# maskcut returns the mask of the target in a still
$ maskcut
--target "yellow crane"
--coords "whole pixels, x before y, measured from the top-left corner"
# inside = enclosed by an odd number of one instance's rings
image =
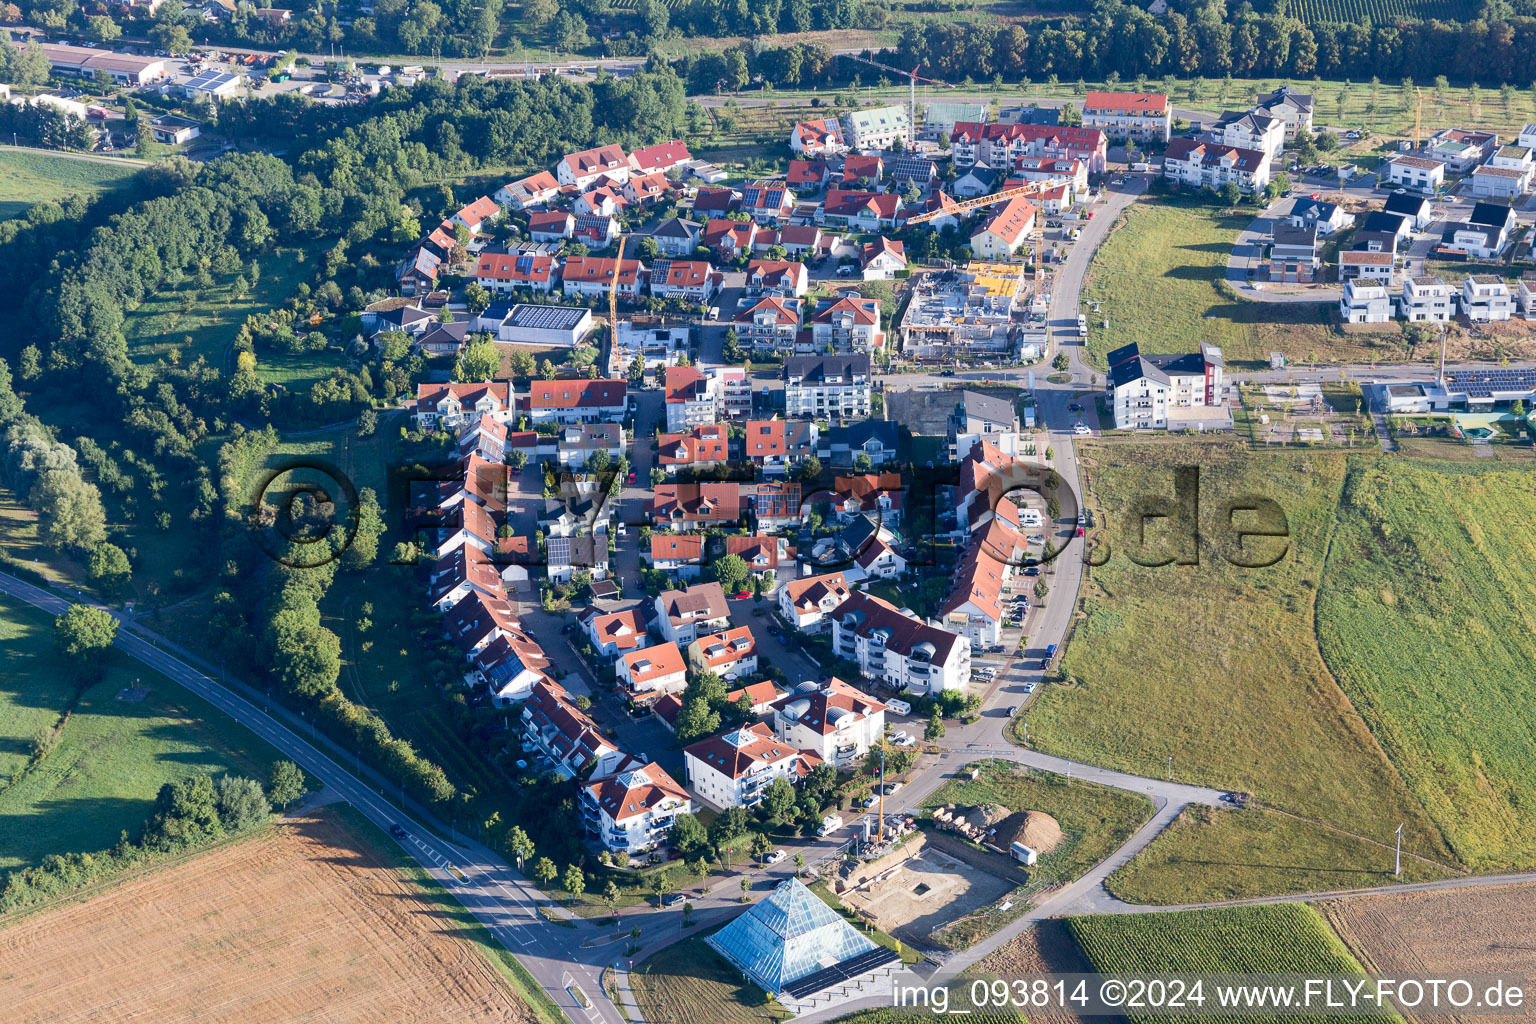
[[[941,207],[920,213],[906,219],[905,223],[909,226],[930,221],[942,216],[964,216],[976,210],[1022,198],[1033,198],[1057,186],[1047,182],[1033,182],[1028,184],[988,195],[960,201],[949,207]],[[1043,245],[1045,212],[1042,205],[1036,212],[1033,235],[1035,270],[1035,299],[1043,299],[1045,278]]]

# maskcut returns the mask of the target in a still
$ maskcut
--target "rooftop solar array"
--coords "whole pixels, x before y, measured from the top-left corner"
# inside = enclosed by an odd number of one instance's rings
[[[214,70],[203,70],[185,83],[185,88],[200,90],[214,90],[236,80],[236,76],[228,73]]]
[[[585,307],[558,306],[519,304],[511,309],[510,322],[512,326],[535,329],[568,331],[574,329],[589,312]]]
[[[839,983],[853,979],[891,963],[900,961],[900,955],[886,947],[879,947],[845,961],[823,969],[783,986],[783,993],[794,999],[804,998]]]
[[[1479,370],[1445,371],[1444,382],[1447,391],[1464,393],[1470,398],[1490,398],[1496,393],[1523,392],[1536,390],[1536,369],[1491,369]]]

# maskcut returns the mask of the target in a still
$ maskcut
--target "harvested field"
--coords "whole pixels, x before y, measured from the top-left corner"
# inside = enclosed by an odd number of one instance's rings
[[[1326,917],[1362,964],[1375,975],[1399,976],[1417,972],[1447,976],[1465,973],[1486,973],[1536,975],[1536,942],[1530,938],[1536,930],[1536,886],[1524,885],[1360,897],[1319,904]],[[1471,1017],[1443,1017],[1436,1020],[1465,1020]]]
[[[232,1021],[533,1021],[533,1014],[509,990],[493,964],[475,948],[426,891],[375,856],[331,810],[321,810],[249,841],[235,844],[82,901],[26,917],[0,930],[0,1004],[16,1024],[114,1019]]]
[[[978,962],[970,972],[978,976],[1002,978],[1006,980],[1037,975],[1092,972],[1092,966],[1082,954],[1063,919],[1045,919]],[[1029,1010],[1029,1024],[1082,1024],[1090,1019],[1064,1012],[1053,1012],[1037,1008]],[[1106,1018],[1094,1016],[1093,1021],[1104,1024]]]

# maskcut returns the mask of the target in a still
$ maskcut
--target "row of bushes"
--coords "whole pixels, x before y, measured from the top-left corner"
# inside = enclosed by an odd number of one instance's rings
[[[137,839],[131,838],[125,829],[112,849],[91,853],[48,854],[38,866],[9,872],[0,891],[0,913],[38,904],[157,860],[203,847],[223,838],[248,832],[269,822],[272,803],[287,804],[303,793],[303,775],[292,762],[275,763],[268,788],[247,777],[199,775],[163,785]]]

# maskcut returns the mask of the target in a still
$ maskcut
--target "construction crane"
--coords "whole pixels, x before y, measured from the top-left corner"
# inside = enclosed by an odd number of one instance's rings
[[[933,220],[943,216],[962,217],[982,208],[1009,202],[1015,199],[1035,197],[1059,186],[1049,182],[1034,182],[988,195],[960,201],[949,207],[940,207],[914,215],[906,219],[905,224],[909,226]],[[1036,212],[1033,236],[1035,271],[1035,299],[1043,300],[1045,279],[1044,262],[1044,226],[1045,212],[1042,205]]]
[[[920,76],[914,71],[907,71],[853,54],[841,54],[847,58],[895,74],[907,77],[909,81],[909,103],[908,107],[909,121],[907,142],[912,142],[915,138],[916,127],[915,110],[915,88],[918,81],[951,89],[957,88],[952,84]]]

